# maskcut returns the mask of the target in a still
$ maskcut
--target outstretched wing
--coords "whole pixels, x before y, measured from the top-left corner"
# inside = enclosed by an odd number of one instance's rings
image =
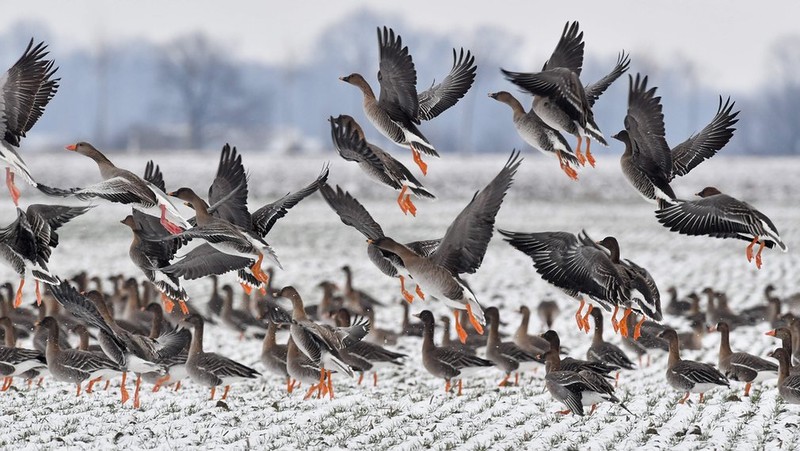
[[[453,48],[453,66],[450,72],[440,84],[432,85],[429,89],[418,94],[419,108],[419,120],[431,120],[457,103],[467,92],[474,82],[477,67],[473,56],[462,48],[458,54]]]
[[[354,228],[364,235],[368,239],[376,240],[384,236],[381,226],[376,222],[362,204],[347,192],[342,190],[337,184],[335,192],[328,184],[325,183],[320,186],[320,192],[325,200],[338,215],[343,223]]]
[[[436,250],[430,257],[433,261],[449,270],[452,274],[473,273],[477,270],[481,263],[493,233],[495,219],[507,191],[511,185],[515,174],[522,160],[518,151],[513,151],[506,164],[500,172],[482,191],[478,192],[450,226]]]
[[[610,73],[596,82],[592,84],[585,86],[585,93],[589,106],[593,106],[594,104],[610,85],[629,69],[630,61],[630,57],[623,50],[618,58],[616,65]]]
[[[329,173],[329,165],[326,164],[317,178],[308,185],[300,190],[293,193],[289,193],[276,201],[266,205],[255,211],[252,216],[253,229],[262,237],[266,236],[278,220],[286,215],[291,208],[310,195],[317,191],[322,184],[326,183]]]
[[[209,190],[209,211],[215,216],[248,230],[251,228],[251,217],[247,207],[248,189],[248,177],[244,168],[241,157],[238,153],[236,147],[232,147],[226,143],[221,152],[217,173]]]
[[[583,32],[579,32],[579,24],[576,20],[575,22],[565,24],[561,37],[556,47],[548,60],[543,67],[543,71],[559,67],[568,69],[579,76],[581,75],[584,53]]]
[[[417,77],[415,67],[407,47],[403,46],[400,36],[395,34],[393,30],[384,26],[382,31],[378,27],[379,57],[380,55],[379,71],[377,77],[381,87],[378,104],[394,121],[404,123],[410,120],[419,123],[418,117],[419,105],[416,88]]]
[[[223,253],[218,251],[207,243],[204,243],[192,250],[175,262],[160,269],[163,273],[189,280],[193,280],[211,275],[220,275],[232,271],[247,267],[252,265],[254,261],[250,259]]]
[[[739,111],[732,113],[732,109],[735,104],[729,98],[723,103],[720,95],[718,111],[710,123],[700,131],[672,149],[672,176],[682,176],[686,174],[703,161],[713,156],[729,142],[735,130],[733,125],[737,123]]]
[[[149,160],[146,166],[144,174],[143,179],[148,182],[155,186],[162,191],[166,193],[166,188],[163,176],[159,166],[155,164],[153,160]]]

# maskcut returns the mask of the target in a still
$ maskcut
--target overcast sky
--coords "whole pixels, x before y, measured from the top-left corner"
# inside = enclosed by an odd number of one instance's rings
[[[746,90],[769,77],[768,58],[770,47],[776,39],[791,34],[799,34],[800,0],[764,2],[762,7],[752,0],[690,0],[646,1],[642,0],[460,1],[403,0],[358,2],[341,0],[329,1],[144,0],[128,1],[88,0],[29,0],[4,2],[0,26],[7,28],[20,20],[37,21],[48,25],[61,50],[93,45],[99,38],[114,41],[129,38],[144,38],[160,43],[187,32],[202,30],[230,44],[234,53],[245,58],[279,62],[287,58],[302,59],[308,55],[311,44],[328,25],[365,5],[374,10],[403,18],[414,27],[401,33],[445,33],[464,36],[485,25],[501,26],[525,38],[525,48],[519,50],[543,58],[551,52],[566,20],[579,20],[586,39],[586,53],[594,55],[616,54],[622,48],[629,50],[634,58],[643,52],[667,65],[681,52],[696,64],[698,77],[702,83],[719,86],[721,90]],[[362,38],[374,40],[374,34]]]

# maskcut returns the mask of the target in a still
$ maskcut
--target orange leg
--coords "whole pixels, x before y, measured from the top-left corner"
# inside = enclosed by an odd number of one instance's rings
[[[79,383],[77,384],[76,385],[76,397],[79,397],[81,393],[81,384]]]
[[[128,372],[123,372],[121,386],[121,400],[122,404],[126,403],[127,401],[130,397],[129,393],[126,387],[127,373]]]
[[[618,387],[618,383],[620,374],[620,372],[618,371],[615,376],[615,383],[614,387],[616,388]]]
[[[630,308],[626,308],[622,318],[619,323],[620,325],[620,334],[624,337],[628,337],[629,333],[627,325],[627,320],[628,316],[632,313],[632,309]]]
[[[445,385],[445,392],[448,393],[450,392],[451,384],[450,380],[448,379],[447,378]]]
[[[37,306],[40,306],[42,301],[42,297],[40,289],[40,284],[39,280],[35,280],[35,293],[37,302]],[[758,257],[757,259],[757,263],[759,261]]]
[[[183,232],[183,229],[177,225],[173,223],[166,218],[166,205],[160,205],[161,214],[160,219],[160,224],[170,233],[174,235]]]
[[[504,387],[509,385],[510,373],[507,373],[503,379],[499,384],[500,387]]]
[[[287,377],[287,393],[291,394],[294,388],[294,382],[291,377]]]
[[[240,284],[244,291],[248,296],[250,295],[252,291],[252,287],[249,285],[244,283],[240,283]]]
[[[590,314],[594,308],[592,304],[589,304],[587,311],[583,318],[584,328],[587,334],[590,330],[589,318]]]
[[[579,164],[582,166],[584,166],[586,162],[586,160],[582,154],[580,150],[580,147],[582,138],[579,135],[578,140],[578,144],[575,150],[575,154]]]
[[[619,305],[615,305],[613,313],[611,319],[611,323],[613,328],[615,332],[619,331],[620,326],[616,318],[619,309]]]
[[[568,410],[561,410],[556,413],[558,413],[562,415],[567,415],[571,413],[571,410],[567,409]]]
[[[590,151],[590,147],[591,139],[587,137],[586,142],[586,148],[585,153],[586,159],[591,166],[595,167],[596,160],[595,160]]]
[[[174,302],[167,296],[163,293],[161,293],[161,297],[163,305],[165,312],[170,313],[173,311],[174,307]]]
[[[397,199],[397,202],[402,212],[407,215],[408,213],[408,208],[406,204],[405,203],[404,197],[408,188],[406,185],[403,185],[399,195]]]
[[[415,291],[417,295],[421,300],[425,300],[425,296],[421,289],[419,285],[416,285]]]
[[[18,308],[22,303],[22,301],[23,287],[25,283],[25,278],[21,279],[17,290],[16,293],[14,304],[14,308]]]
[[[517,386],[519,385],[519,374],[517,371],[515,374],[515,381],[514,385]]]
[[[169,381],[170,377],[170,375],[166,375],[157,379],[152,390],[154,393],[159,391],[162,385],[168,381]]]
[[[109,389],[110,385],[110,380],[107,380],[104,389],[106,392]],[[40,382],[41,384],[41,381]]]
[[[640,319],[636,324],[634,329],[633,338],[634,340],[638,340],[638,339],[641,335],[641,330],[642,326],[646,319],[645,315],[643,314]]]
[[[758,269],[761,269],[762,265],[762,252],[765,246],[765,242],[761,241],[757,252],[755,258],[756,265]]]
[[[360,373],[357,385],[358,384],[359,386],[363,382],[364,374],[365,373],[361,372]]]
[[[87,392],[85,393],[92,393],[92,390],[95,383],[99,382],[102,378],[99,377],[97,378],[90,380],[85,391]]]
[[[14,201],[15,206],[19,206],[20,190],[15,186],[14,179],[15,175],[10,168],[6,167],[6,180],[7,186],[12,197],[13,203]]]
[[[462,395],[463,379],[459,379],[458,384],[458,389],[457,396],[461,396]]]
[[[329,395],[329,399],[333,399],[334,397],[334,391],[332,381],[332,372],[326,370],[327,376],[327,387]]]
[[[405,277],[401,275],[399,276],[401,287],[401,292],[405,300],[409,303],[413,303],[414,298],[412,294],[406,290],[405,285]]]
[[[376,387],[378,382],[378,374],[377,372],[373,372],[373,386]]]
[[[684,404],[689,397],[690,396],[690,392],[686,392],[686,394],[679,402],[679,404]]]
[[[758,236],[754,237],[751,243],[747,246],[746,251],[746,257],[748,261],[748,262],[752,261],[753,255],[752,251],[754,246],[758,241]]]
[[[214,386],[215,387],[211,387],[210,396],[210,400],[214,400],[215,395],[216,391],[216,387]]]
[[[470,322],[477,332],[477,333],[482,335],[484,332],[484,330],[482,326],[475,317],[473,313],[471,305],[468,303],[466,307],[467,312],[469,319]]]
[[[256,279],[265,284],[267,283],[269,279],[268,275],[261,270],[261,265],[263,261],[263,253],[259,253],[258,256],[257,261],[252,265],[251,270],[256,278]]]
[[[457,310],[453,311],[455,323],[455,328],[459,338],[462,344],[466,343],[467,334],[463,327],[461,326],[459,318],[460,316]]]
[[[564,162],[561,152],[557,150],[557,156],[559,161],[560,167],[566,174],[570,179],[578,181],[578,176],[577,171],[570,167],[568,163]]]
[[[190,313],[187,305],[185,301],[181,300],[179,300],[179,306],[181,310],[182,314],[187,315]]]
[[[413,202],[412,202],[411,198],[409,194],[408,193],[405,197],[404,203],[408,211],[411,215],[415,217],[416,215],[417,209]]]
[[[230,385],[226,385],[224,390],[223,395],[221,399],[224,400],[227,398],[228,393],[230,389]]]
[[[33,380],[34,379],[28,379],[27,381],[28,389],[30,390],[32,388]],[[0,391],[2,391],[1,389]]]
[[[582,330],[583,328],[582,315],[581,313],[586,302],[582,299],[580,299],[580,304],[578,309],[575,315],[576,322],[578,326],[578,328]]]
[[[0,388],[0,391],[4,392],[8,390],[12,384],[13,378],[9,377],[4,377],[2,388]]]
[[[415,149],[413,144],[410,145],[411,148],[413,160],[418,166],[423,174],[423,175],[427,175],[427,164],[423,161],[419,151]]]
[[[747,397],[749,396],[749,392],[751,388],[752,385],[751,382],[747,382],[745,388],[744,396]]]
[[[704,393],[700,393],[699,399],[699,403],[701,403],[701,405],[704,401]]]
[[[311,386],[308,390],[305,396],[304,395],[304,400],[305,400],[309,399],[312,395],[314,391],[318,389],[318,385],[311,385]]]
[[[178,381],[175,386],[174,391],[177,392],[181,387],[181,381]]]
[[[140,395],[141,375],[138,375],[137,378],[135,386],[134,397],[133,407],[136,409],[140,408]]]

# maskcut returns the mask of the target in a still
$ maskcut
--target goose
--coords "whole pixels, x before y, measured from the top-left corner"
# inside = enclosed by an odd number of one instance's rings
[[[422,159],[420,153],[438,157],[438,153],[417,127],[421,120],[431,120],[454,105],[463,97],[473,84],[477,67],[470,52],[463,49],[458,53],[453,49],[453,66],[450,72],[441,83],[433,85],[426,91],[416,92],[417,76],[414,64],[407,47],[403,46],[401,37],[389,27],[377,28],[380,62],[377,76],[380,86],[380,93],[377,99],[371,87],[361,74],[353,73],[339,79],[362,90],[364,113],[379,132],[398,145],[410,148],[415,161],[424,175],[427,174],[427,165]]]
[[[161,225],[172,234],[176,234],[189,227],[188,223],[181,215],[165,193],[165,187],[163,177],[159,167],[151,161],[146,165],[144,176],[140,177],[132,172],[116,166],[101,152],[91,144],[87,142],[80,142],[65,146],[66,150],[78,153],[92,159],[97,165],[103,182],[84,187],[61,189],[39,184],[38,189],[47,195],[66,197],[74,196],[82,200],[97,198],[101,198],[113,203],[118,203],[132,206],[146,213],[152,213],[160,218]]]
[[[0,374],[3,378],[3,383],[0,391],[6,391],[12,386],[14,377],[17,377],[38,374],[43,369],[47,368],[45,357],[42,353],[36,350],[22,348],[16,347],[16,336],[12,322],[10,318],[3,316],[0,320],[0,327],[2,327],[4,334],[4,346],[0,346]],[[32,380],[29,376],[27,379]]]
[[[319,398],[329,393],[328,385],[323,380],[325,376],[320,366],[312,361],[295,343],[290,335],[287,344],[287,371],[291,380],[287,391],[291,392],[294,388],[296,383],[299,384],[305,383],[309,385],[309,388],[303,399],[309,399],[316,389]]]
[[[592,343],[586,353],[587,360],[603,363],[617,370],[617,381],[619,376],[619,370],[624,369],[630,370],[635,368],[633,363],[628,357],[623,350],[616,345],[608,342],[603,339],[603,317],[600,309],[595,309],[591,312],[595,325],[595,329]]]
[[[536,113],[533,109],[527,112],[519,101],[513,95],[506,91],[489,93],[489,97],[508,105],[514,114],[512,118],[515,129],[522,139],[531,146],[539,150],[546,155],[553,155],[558,159],[561,170],[572,180],[578,180],[578,174],[576,170],[580,165],[575,153],[559,131],[546,124]]]
[[[0,144],[0,162],[6,166],[6,183],[15,206],[19,206],[20,192],[15,183],[15,175],[19,174],[31,186],[37,187],[38,183],[33,178],[30,170],[17,151],[22,140],[43,114],[48,103],[55,95],[59,87],[60,78],[52,78],[58,69],[53,67],[54,61],[46,58],[48,54],[46,43],[41,42],[34,46],[34,40],[31,39],[22,55],[0,78],[0,94],[2,98],[0,105],[0,134],[2,138]]]
[[[625,149],[621,159],[622,170],[629,182],[646,201],[658,203],[659,208],[675,203],[676,196],[670,184],[674,177],[685,175],[704,160],[712,157],[729,142],[735,130],[733,126],[737,121],[738,112],[731,113],[735,103],[728,98],[724,104],[720,96],[718,110],[714,118],[703,130],[671,149],[665,138],[664,120],[659,96],[655,96],[656,88],[647,89],[648,77],[637,74],[635,78],[629,75],[629,86],[628,109],[624,122],[625,129],[611,137],[624,143]]]
[[[777,376],[778,372],[778,366],[773,363],[754,355],[744,352],[733,352],[730,345],[729,335],[730,331],[728,324],[725,322],[718,322],[715,327],[711,327],[711,331],[718,331],[721,335],[719,351],[719,359],[718,364],[719,368],[729,379],[744,382],[746,382],[744,396],[749,396],[749,394],[752,383],[762,381]]]
[[[373,375],[373,386],[377,386],[378,376],[377,370],[381,368],[403,366],[403,360],[407,355],[391,351],[377,344],[361,340],[350,345],[344,349],[344,353],[360,360],[362,370],[359,377],[358,384],[362,383],[365,371],[372,371]],[[336,322],[336,326],[340,328],[348,328],[351,324],[351,317],[348,310],[342,308],[337,311],[335,316]]]
[[[798,360],[795,354],[794,347],[794,333],[791,327],[784,327],[786,326],[773,329],[765,333],[765,335],[774,337],[781,340],[782,347],[790,357],[789,366],[789,370],[792,375],[796,374],[800,375],[800,366],[795,363]]]
[[[418,198],[436,199],[434,195],[423,186],[404,165],[382,149],[366,140],[363,130],[360,126],[351,116],[341,115],[336,118],[330,117],[332,140],[337,151],[344,160],[357,162],[359,166],[371,179],[399,191],[397,202],[402,212],[416,217],[417,209],[411,199],[411,194]]]
[[[378,248],[396,255],[402,260],[404,268],[411,276],[419,288],[453,308],[456,330],[463,344],[468,335],[459,321],[458,310],[466,310],[469,316],[469,320],[478,333],[482,334],[485,320],[481,306],[472,290],[461,279],[460,274],[476,272],[482,261],[493,233],[495,218],[501,206],[506,193],[510,187],[521,162],[518,151],[513,151],[503,168],[484,189],[476,193],[468,205],[464,208],[450,225],[435,252],[427,257],[421,256],[409,248],[388,237],[367,240]]]
[[[705,235],[717,238],[734,238],[750,242],[744,251],[748,262],[753,261],[753,247],[759,243],[759,248],[755,255],[755,264],[759,270],[762,266],[761,253],[765,247],[770,248],[777,246],[784,254],[789,248],[784,244],[775,225],[768,217],[749,204],[723,193],[715,187],[708,186],[697,194],[701,199],[685,201],[680,200],[657,211],[656,217],[660,223],[671,231],[686,235]]]
[[[523,350],[534,355],[542,355],[548,350],[550,345],[547,340],[538,335],[529,335],[528,333],[531,310],[526,306],[520,306],[519,311],[522,317],[519,326],[513,336],[513,342]]]
[[[560,289],[566,294],[581,302],[574,318],[580,330],[589,331],[588,317],[593,308],[595,302],[608,311],[619,304],[628,302],[625,279],[606,251],[594,243],[588,244],[579,239],[576,235],[566,232],[550,232],[524,233],[499,230],[509,244],[532,259],[534,267],[544,280]],[[582,311],[589,297],[589,311],[583,316]]]
[[[532,369],[534,364],[539,363],[535,354],[530,353],[518,346],[513,342],[502,342],[499,336],[499,310],[495,307],[488,307],[485,312],[489,326],[489,332],[486,347],[486,358],[506,374],[504,378],[500,383],[499,386],[507,386],[512,372],[515,373],[515,380],[514,385],[519,385],[519,371],[523,371],[528,369]]]
[[[160,387],[167,385],[174,385],[174,390],[177,391],[181,388],[181,381],[189,377],[186,367],[186,361],[188,358],[189,342],[187,342],[183,349],[173,356],[165,357],[159,361],[163,369],[163,375],[161,371],[141,374],[144,381],[154,384],[153,392],[159,391]],[[162,334],[162,330],[164,326],[164,312],[160,304],[156,303],[150,303],[144,310],[152,314],[151,328],[148,337],[152,340],[157,340]]]
[[[422,360],[424,368],[433,376],[445,379],[445,392],[450,393],[451,379],[458,378],[458,388],[457,395],[461,397],[463,386],[463,373],[495,365],[491,361],[455,350],[451,348],[437,347],[434,342],[434,315],[428,310],[424,310],[416,315],[422,321],[424,328],[422,347]]]
[[[203,348],[204,321],[201,315],[191,314],[182,320],[182,324],[193,329],[192,337],[186,362],[186,370],[193,382],[211,388],[210,400],[214,399],[217,386],[224,386],[224,391],[221,399],[225,400],[229,392],[231,385],[236,382],[255,378],[261,374],[253,369],[217,353],[205,352]]]
[[[287,368],[287,344],[279,344],[276,340],[277,324],[269,318],[266,318],[267,324],[267,331],[262,343],[261,362],[266,370],[275,375],[286,378],[287,382],[287,390],[290,394],[294,388]]]
[[[595,161],[590,151],[590,137],[607,147],[607,143],[594,119],[594,115],[591,108],[608,87],[628,69],[631,59],[622,51],[613,70],[600,80],[590,85],[584,86],[580,80],[583,62],[584,50],[583,33],[579,31],[579,23],[576,21],[565,25],[560,39],[554,51],[543,67],[541,72],[533,73],[514,72],[500,69],[506,78],[524,90],[534,95],[532,110],[549,126],[559,131],[563,131],[576,137],[578,141],[575,150],[575,155],[581,166],[587,161],[594,167]],[[582,138],[586,138],[586,158],[581,153]]]
[[[781,348],[777,348],[768,355],[778,360],[779,364],[778,389],[779,394],[784,401],[791,404],[800,404],[800,375],[791,374],[790,371],[791,366],[790,357],[786,351]]]
[[[568,356],[563,358],[560,357],[562,351],[559,334],[553,330],[549,330],[541,335],[549,344],[548,351],[554,351],[559,354],[559,367],[563,370],[578,372],[586,370],[595,373],[603,378],[611,379],[610,374],[615,368],[602,362],[577,359]],[[546,370],[550,362],[545,359]]]
[[[42,298],[40,288],[40,281],[50,285],[60,283],[59,278],[50,273],[47,265],[53,249],[59,245],[59,236],[56,232],[62,226],[73,219],[87,212],[92,207],[71,207],[56,205],[32,204],[24,211],[17,206],[16,210],[17,218],[10,224],[0,229],[0,258],[11,266],[20,279],[14,300],[14,308],[18,307],[22,304],[23,286],[30,275],[35,281],[35,288],[37,304],[41,304]]]
[[[691,393],[700,393],[699,402],[703,402],[705,392],[719,386],[729,387],[730,383],[726,377],[711,365],[695,361],[681,359],[678,335],[674,330],[668,328],[660,333],[657,337],[667,340],[669,344],[669,358],[666,371],[666,378],[669,385],[676,389],[687,393],[678,403],[683,404],[689,397]]]

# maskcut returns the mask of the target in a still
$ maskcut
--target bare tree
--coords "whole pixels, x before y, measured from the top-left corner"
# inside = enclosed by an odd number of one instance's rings
[[[193,149],[200,149],[215,129],[252,124],[254,120],[263,119],[254,117],[262,110],[253,106],[258,101],[257,96],[250,96],[243,84],[241,71],[227,49],[209,39],[204,33],[194,33],[176,39],[164,47],[164,52],[159,65],[159,78],[178,100],[172,104],[186,124],[188,137],[187,144]]]

